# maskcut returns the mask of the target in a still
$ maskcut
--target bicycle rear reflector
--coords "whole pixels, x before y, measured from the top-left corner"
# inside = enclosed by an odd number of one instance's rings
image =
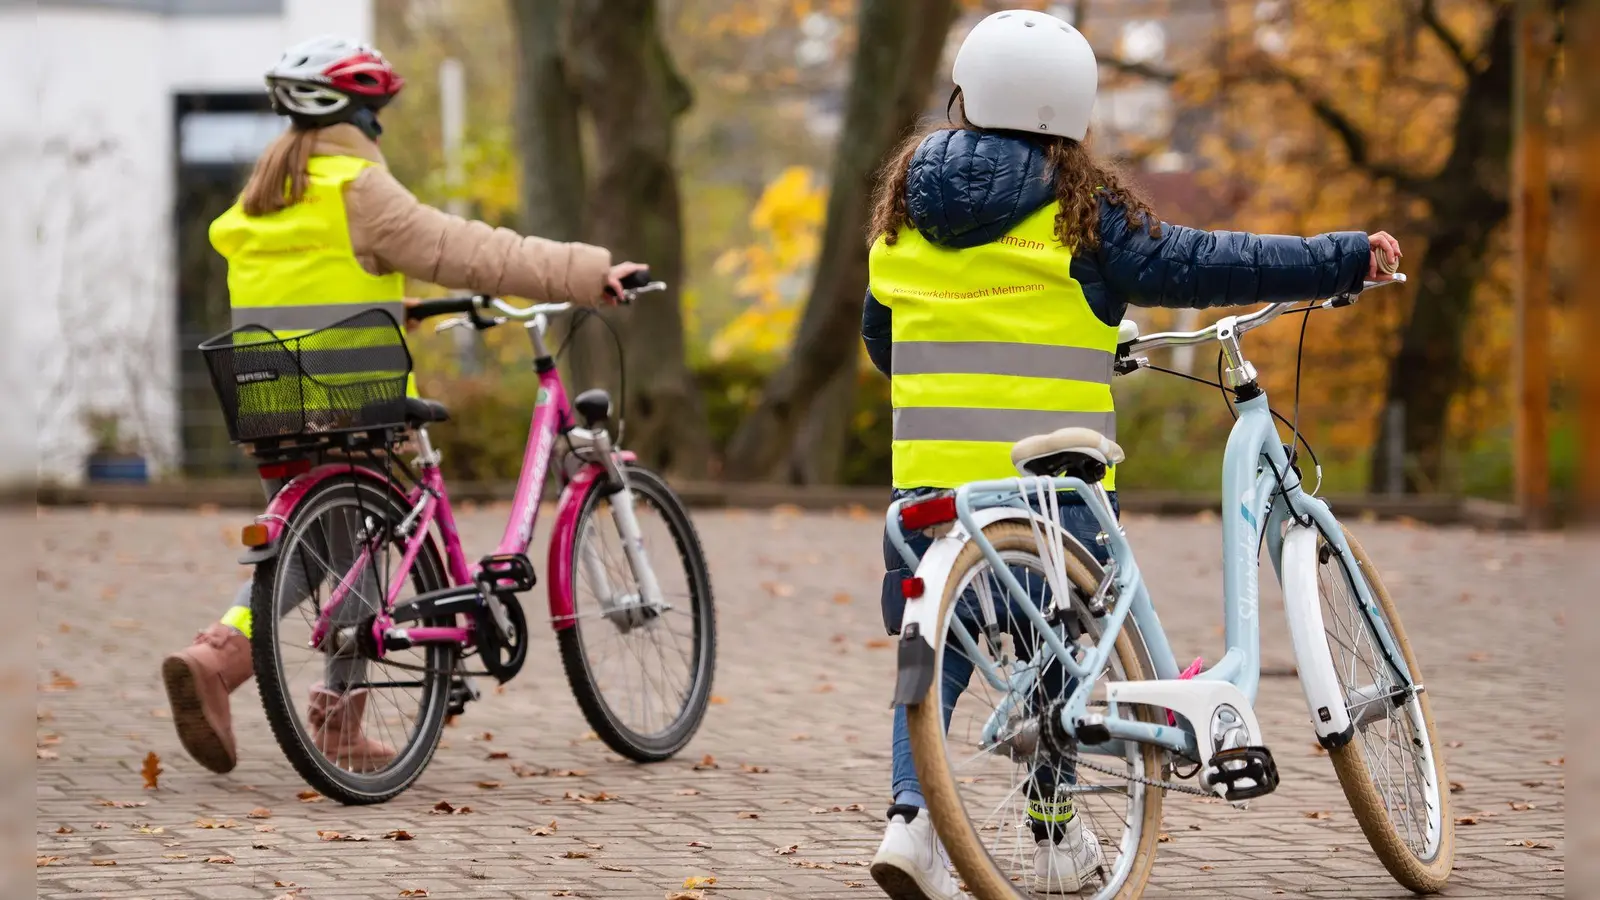
[[[311,459],[298,459],[264,464],[258,466],[258,474],[264,480],[274,480],[292,478],[309,471],[312,467]]]
[[[919,531],[956,520],[955,495],[947,493],[902,506],[899,513],[901,527],[906,530]]]
[[[901,585],[903,597],[908,600],[917,599],[923,596],[925,589],[925,584],[923,579],[919,577],[911,577],[902,579]]]
[[[243,527],[241,535],[241,542],[245,547],[256,548],[266,546],[270,541],[268,527],[262,523],[254,523]]]

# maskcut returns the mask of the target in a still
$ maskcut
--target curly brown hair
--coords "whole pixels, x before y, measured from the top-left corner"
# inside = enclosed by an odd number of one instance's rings
[[[1096,159],[1081,142],[1053,135],[1027,135],[1041,146],[1051,169],[1059,209],[1055,222],[1055,237],[1063,246],[1093,250],[1100,246],[1098,195],[1104,195],[1111,205],[1122,207],[1131,228],[1145,228],[1152,237],[1161,237],[1160,222],[1146,199],[1125,181],[1115,165]],[[907,223],[906,189],[911,159],[928,135],[950,128],[949,124],[935,124],[913,133],[891,154],[881,172],[873,199],[869,242],[874,243],[881,237],[889,244],[896,244],[899,232]],[[982,131],[966,121],[958,92],[952,100],[951,122],[961,129]]]

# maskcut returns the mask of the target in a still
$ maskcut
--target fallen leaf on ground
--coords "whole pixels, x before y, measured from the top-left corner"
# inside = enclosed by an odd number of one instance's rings
[[[564,889],[549,891],[549,896],[556,897],[566,897],[573,896],[572,891]]]
[[[853,888],[865,887],[866,885],[864,883],[855,881],[844,881],[845,886]]]
[[[454,806],[446,800],[441,800],[430,809],[430,814],[467,814],[472,812],[471,807],[463,806],[458,808]]]
[[[262,833],[273,833],[276,829],[274,824],[261,824],[255,826],[255,831]]]
[[[1451,793],[1460,793],[1466,790],[1465,786],[1461,782],[1453,781],[1449,781],[1449,789]]]
[[[1474,826],[1479,824],[1479,817],[1470,815],[1462,815],[1455,818],[1455,824],[1459,826]]]
[[[297,798],[300,802],[307,803],[313,803],[320,802],[325,798],[319,793],[312,790],[307,790],[297,793]]]
[[[759,819],[759,814],[755,812],[740,812],[736,815],[738,819]]]
[[[228,829],[235,828],[239,825],[235,820],[230,818],[220,823],[212,819],[203,817],[195,820],[194,825],[202,829]]]
[[[92,859],[91,862],[93,866],[104,867],[118,865],[115,859]]]
[[[61,857],[55,856],[36,856],[36,867],[44,867],[61,860]]]
[[[1201,871],[1212,871],[1215,867],[1209,864],[1207,864],[1199,867]]]
[[[566,769],[564,770],[551,770],[548,774],[553,777],[585,777],[590,773],[586,770]]]
[[[887,638],[874,638],[865,642],[866,649],[887,649],[894,646],[894,642]]]
[[[55,833],[60,834],[69,834],[74,833],[75,829],[64,825],[57,828]]]
[[[709,699],[709,703],[712,705],[724,705],[728,702],[725,697],[718,695],[712,695]]]
[[[396,829],[388,832],[383,835],[383,839],[394,841],[410,841],[415,838],[411,833],[403,829]]]
[[[41,689],[45,691],[56,692],[76,689],[78,685],[75,679],[55,670],[51,670],[52,679]]]
[[[44,761],[53,761],[59,759],[59,754],[55,751],[40,747],[36,749],[36,759]]]
[[[501,788],[502,783],[498,781],[487,781],[477,781],[476,786],[481,789],[490,790]]]
[[[549,775],[551,770],[545,767],[533,766],[526,766],[519,764],[514,764],[510,767],[513,774],[519,777],[540,777]]]
[[[691,848],[702,849],[712,849],[712,844],[699,840],[690,842],[686,845]]]
[[[1524,801],[1509,801],[1508,804],[1511,809],[1515,811],[1527,811],[1537,809],[1536,805],[1532,803]]]
[[[92,827],[99,830],[105,830],[113,827],[111,823],[98,821],[93,823]]]
[[[794,587],[788,583],[767,581],[760,584],[761,588],[776,598],[787,598],[793,596],[794,592]]]
[[[146,834],[158,835],[165,833],[165,828],[160,826],[143,825],[136,828],[137,833]]]
[[[99,806],[122,809],[143,807],[147,805],[148,801],[121,801],[105,799],[101,799],[97,801]]]
[[[846,605],[854,601],[852,595],[847,592],[840,591],[835,593],[832,598],[832,603],[839,605]]]
[[[704,900],[705,896],[704,892],[699,890],[687,890],[683,891],[671,892],[666,895],[665,900]],[[562,895],[571,895],[565,893]]]
[[[770,772],[770,768],[765,766],[749,764],[741,764],[741,770],[748,773],[757,774],[765,774]]]
[[[585,851],[569,850],[562,854],[562,858],[569,859],[586,859],[592,855]]]
[[[1530,839],[1507,840],[1506,846],[1511,846],[1522,847],[1532,849],[1554,849],[1553,845],[1543,842]]]
[[[715,769],[721,768],[711,754],[705,754],[701,760],[693,765],[693,769],[697,771]]]
[[[558,830],[556,820],[551,820],[547,825],[530,827],[529,832],[535,836],[548,836],[554,834]]]
[[[1544,763],[1549,766],[1556,767],[1564,766],[1564,756],[1554,759],[1545,760]]]
[[[1460,748],[1464,746],[1464,742],[1457,740],[1450,741],[1445,745],[1449,748],[1454,749]]]
[[[158,788],[159,777],[164,771],[160,764],[160,757],[152,750],[144,759],[140,773],[144,782],[144,789],[153,790]]]
[[[321,840],[327,842],[336,842],[340,841],[349,842],[363,842],[368,840],[368,837],[351,834],[346,834],[333,830],[318,830],[316,833]]]
[[[833,684],[829,683],[824,683],[817,686],[814,690],[815,693],[823,694],[835,692],[835,688]]]
[[[258,807],[253,809],[247,814],[247,818],[254,819],[266,819],[272,817],[272,810],[262,807]]]
[[[610,864],[606,864],[602,863],[597,865],[596,868],[607,871],[620,872],[630,872],[634,871],[633,869],[621,866]]]
[[[493,741],[493,736],[492,732],[488,732],[486,731],[472,737],[471,740],[478,741]]]
[[[235,858],[229,855],[217,855],[208,857],[205,860],[206,863],[215,864],[235,864]]]
[[[830,870],[834,868],[834,865],[829,863],[822,863],[806,860],[793,860],[790,864],[799,867],[809,869],[825,869]]]
[[[403,898],[412,897],[429,897],[429,890],[425,888],[415,888],[413,889],[404,889],[399,892],[399,896]]]
[[[1158,838],[1158,843],[1166,843],[1171,842],[1172,839],[1169,833],[1159,833]]]
[[[500,760],[509,758],[510,754],[506,751],[492,751],[487,755],[486,759],[491,760]]]
[[[166,853],[161,856],[166,859],[184,859],[188,857],[188,853],[176,852],[171,853]]]
[[[691,788],[682,788],[674,791],[675,795],[686,796],[695,796],[701,794],[701,791]]]
[[[1491,657],[1488,653],[1479,651],[1480,652],[1469,653],[1466,658],[1470,662],[1474,662],[1474,663],[1487,661]]]
[[[617,799],[616,795],[612,795],[604,791],[599,792],[591,795],[587,795],[573,791],[566,791],[562,799],[587,804],[612,801]]]
[[[682,886],[686,889],[699,889],[709,887],[716,884],[717,880],[716,876],[691,876],[685,879]]]
[[[1331,812],[1323,810],[1317,810],[1319,811],[1304,812],[1303,817],[1310,819],[1321,820],[1331,818]]]
[[[797,852],[800,847],[796,844],[792,844],[785,847],[775,848],[774,852],[780,855],[791,855]]]

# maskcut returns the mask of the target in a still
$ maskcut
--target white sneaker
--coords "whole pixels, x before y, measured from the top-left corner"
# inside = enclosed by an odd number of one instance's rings
[[[926,811],[910,807],[898,806],[892,809],[885,835],[870,867],[871,876],[892,900],[959,900],[962,895],[950,873],[946,858]]]
[[[1052,843],[1048,838],[1038,841],[1034,858],[1035,873],[1033,887],[1037,892],[1061,894],[1077,892],[1094,877],[1104,864],[1104,857],[1097,838],[1092,831],[1083,825],[1080,816],[1075,816],[1063,827],[1064,833],[1059,843]]]

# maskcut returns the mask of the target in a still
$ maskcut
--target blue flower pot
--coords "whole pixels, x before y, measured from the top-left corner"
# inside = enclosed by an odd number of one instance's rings
[[[146,460],[140,455],[120,455],[92,454],[87,461],[87,477],[91,483],[148,483],[148,468]]]

